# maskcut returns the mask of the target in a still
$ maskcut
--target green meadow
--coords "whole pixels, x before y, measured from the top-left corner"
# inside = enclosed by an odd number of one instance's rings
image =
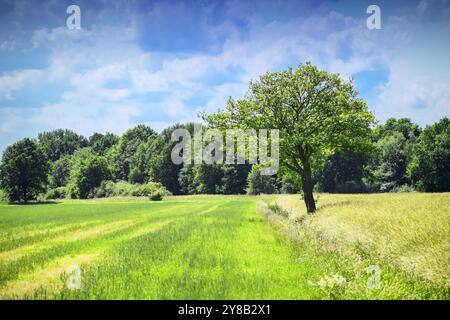
[[[179,196],[153,202],[143,198],[115,198],[96,200],[67,200],[43,204],[15,205],[0,204],[0,299],[346,299],[448,299],[448,248],[449,194],[433,195],[409,194],[407,199],[397,195],[343,196],[320,195],[317,214],[305,215],[296,201],[300,201],[299,195],[273,197],[268,201],[249,196]],[[367,288],[368,276],[367,267],[375,264],[381,269],[381,286],[376,288]],[[439,210],[421,217],[422,206],[414,215],[414,201],[422,202],[424,197]],[[382,251],[388,241],[380,236],[384,228],[393,230],[387,252]],[[79,271],[79,287],[70,286],[75,269]],[[388,210],[390,202],[402,210],[395,213]],[[425,262],[416,257],[425,254]]]

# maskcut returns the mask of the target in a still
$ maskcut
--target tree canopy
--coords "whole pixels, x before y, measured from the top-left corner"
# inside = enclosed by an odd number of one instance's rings
[[[105,157],[94,154],[88,149],[80,149],[74,156],[72,163],[72,167],[68,183],[68,193],[71,198],[79,198],[84,199],[88,198],[95,189],[100,186],[101,182],[112,178],[111,169]]]
[[[0,186],[6,193],[10,201],[22,201],[26,202],[30,200],[34,200],[38,194],[45,191],[48,179],[47,175],[49,170],[49,165],[43,150],[33,139],[25,138],[6,148],[3,154],[2,161],[0,165]]]
[[[71,169],[72,157],[70,156],[64,156],[52,163],[50,171],[50,186],[51,188],[55,188],[65,186],[67,184]]]
[[[89,144],[93,152],[98,154],[101,155],[106,155],[107,151],[113,146],[117,144],[119,141],[119,137],[116,135],[112,133],[107,132],[106,134],[96,133],[95,133],[89,137]]]
[[[194,131],[194,123],[188,123],[186,124],[176,124],[165,129],[161,133],[153,142],[150,148],[152,155],[149,164],[149,178],[154,181],[159,182],[167,188],[171,192],[174,194],[180,194],[181,192],[179,179],[179,175],[183,165],[178,165],[173,163],[171,157],[171,151],[177,142],[171,140],[172,132],[176,129],[187,129],[192,135]]]
[[[439,192],[450,191],[450,120],[446,117],[438,122],[425,128],[419,138],[418,142],[414,147],[414,151],[413,158],[409,166],[408,170],[412,180],[417,189],[430,192]]]
[[[38,136],[39,143],[42,147],[46,155],[48,160],[54,161],[58,160],[61,156],[65,155],[69,155],[73,154],[76,150],[88,146],[88,140],[84,137],[70,130],[64,129],[57,129],[57,130],[46,132],[40,133]]]
[[[204,119],[213,127],[234,127],[280,129],[280,163],[290,170],[300,175],[301,179],[305,202],[308,212],[314,212],[316,208],[312,192],[313,188],[312,172],[314,164],[313,157],[322,154],[330,154],[343,148],[350,149],[362,148],[367,145],[371,132],[370,126],[374,123],[374,115],[368,111],[366,103],[359,97],[351,81],[345,81],[337,74],[331,74],[308,63],[294,70],[290,69],[280,72],[266,73],[256,81],[251,83],[247,95],[242,99],[235,101],[230,99],[225,110],[214,114],[204,115]]]
[[[416,141],[420,134],[421,130],[419,126],[411,121],[409,118],[402,118],[396,119],[391,117],[387,119],[385,124],[377,126],[374,130],[373,135],[376,140],[378,140],[394,134],[394,133],[398,133],[402,134],[405,139],[411,141]]]
[[[128,130],[124,133],[120,139],[118,146],[117,153],[115,156],[115,170],[116,178],[127,181],[129,179],[130,167],[130,162],[133,156],[136,152],[138,148],[141,143],[145,142],[152,137],[156,137],[156,132],[148,126],[144,125],[140,125]]]

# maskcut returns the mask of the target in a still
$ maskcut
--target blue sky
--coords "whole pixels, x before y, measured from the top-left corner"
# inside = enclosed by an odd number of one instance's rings
[[[249,81],[268,71],[282,70],[309,61],[323,69],[339,73],[346,78],[353,77],[356,86],[381,123],[389,116],[407,117],[424,126],[450,114],[450,0],[384,1],[213,1],[34,1],[0,0],[0,151],[13,142],[24,137],[36,137],[39,132],[60,128],[69,128],[87,136],[95,132],[113,132],[118,134],[139,123],[146,123],[158,131],[171,124],[196,120],[198,111],[213,111],[224,107],[228,96],[239,98],[245,94]],[[81,30],[68,30],[66,26],[66,9],[71,3],[81,7]],[[368,30],[366,26],[366,9],[372,3],[381,8],[381,30]]]

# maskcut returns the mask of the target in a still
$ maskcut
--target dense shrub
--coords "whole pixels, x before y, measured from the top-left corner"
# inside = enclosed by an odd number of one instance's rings
[[[139,185],[134,185],[133,187],[132,196],[150,196],[153,194],[157,194],[161,193],[161,200],[163,196],[171,194],[162,186],[162,184],[154,182],[148,182],[150,183]]]
[[[413,186],[407,185],[406,184],[404,185],[395,187],[390,190],[390,192],[396,193],[411,192],[415,192],[415,190]]]
[[[58,199],[62,199],[66,197],[66,187],[59,187],[52,189],[48,190],[44,197],[47,200]]]
[[[150,182],[146,184],[131,184],[125,181],[120,181],[116,182],[110,181],[103,181],[98,188],[95,189],[94,197],[102,198],[105,197],[130,196],[141,197],[150,196],[154,193],[161,193],[161,198],[166,195],[171,195],[160,183]]]
[[[131,190],[131,195],[136,197],[149,196],[150,194],[153,190],[153,183],[148,183],[150,184],[139,184],[133,185],[132,192]]]
[[[150,193],[149,198],[152,201],[158,201],[162,200],[165,195],[166,195],[165,191],[166,190],[161,187],[162,188],[155,189]]]
[[[95,195],[93,196],[100,198],[108,197],[125,196],[130,196],[132,192],[132,185],[125,181],[120,181],[116,182],[110,181],[102,181],[102,182],[99,187],[95,189]]]

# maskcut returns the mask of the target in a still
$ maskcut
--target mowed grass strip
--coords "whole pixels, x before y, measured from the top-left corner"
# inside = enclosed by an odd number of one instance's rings
[[[79,228],[72,227],[69,229],[65,229],[65,232],[60,232],[49,234],[46,238],[42,236],[36,241],[34,241],[31,245],[15,246],[17,249],[0,252],[0,262],[6,257],[16,259],[28,252],[50,247],[56,244],[70,240],[76,240],[82,238],[87,238],[106,233],[134,224],[138,224],[149,219],[154,222],[158,220],[164,220],[176,215],[183,214],[183,211],[173,210],[173,207],[165,208],[155,208],[147,207],[131,214],[127,211],[119,218],[112,220],[108,217],[107,219],[92,221],[94,222],[83,224],[78,224]],[[19,243],[23,243],[23,237],[20,237]],[[172,212],[168,214],[164,214],[168,211]],[[182,208],[180,205],[178,209]],[[97,217],[100,219],[103,217]]]
[[[210,210],[211,206],[207,203],[195,205],[178,202],[154,206],[150,204],[141,209],[140,214],[133,210],[135,204],[118,202],[116,204],[123,213],[120,217],[116,215],[116,219],[123,218],[114,222],[110,222],[111,219],[106,219],[106,225],[102,228],[96,227],[91,229],[81,230],[61,236],[57,241],[53,239],[21,247],[19,249],[3,252],[0,256],[4,259],[0,259],[0,291],[6,282],[19,278],[26,274],[32,273],[44,269],[53,262],[68,256],[90,253],[101,254],[119,242],[132,237],[137,236],[173,221],[182,216]],[[104,207],[95,205],[97,209],[96,217],[106,214]],[[38,215],[42,207],[38,205],[36,214]],[[65,210],[64,205],[59,210]],[[85,209],[85,205],[78,208]],[[35,228],[40,228],[38,223]],[[131,213],[126,211],[130,208]],[[47,215],[47,219],[52,217]]]
[[[108,205],[99,207],[96,202],[90,203],[93,208],[83,206],[76,223],[67,223],[61,220],[61,215],[67,214],[67,221],[74,220],[73,211],[78,212],[81,207],[72,205],[59,207],[58,210],[47,216],[41,213],[51,211],[48,207],[37,208],[33,215],[42,215],[40,220],[33,224],[33,231],[21,232],[12,228],[13,231],[8,231],[1,235],[0,246],[0,260],[2,260],[2,256],[19,256],[21,251],[26,251],[33,247],[43,247],[68,239],[74,239],[98,232],[99,233],[116,225],[133,222],[137,223],[141,219],[166,219],[170,217],[163,214],[167,211],[173,211],[173,205],[167,208],[148,206],[136,206],[132,203],[125,205],[121,202],[115,203],[115,206]],[[5,214],[1,216],[3,221],[13,220],[15,218]],[[57,225],[46,223],[54,219],[57,214],[59,223]],[[16,215],[29,215],[28,211],[24,212],[18,211]],[[86,209],[92,213],[87,217],[82,214]],[[27,224],[29,230],[31,226]],[[0,205],[0,213],[2,208]],[[52,205],[51,209],[55,209]],[[152,213],[151,217],[148,213]],[[19,219],[24,217],[20,216]],[[14,251],[17,248],[21,248]]]
[[[17,248],[31,244],[35,244],[43,241],[47,241],[54,238],[68,233],[74,231],[80,231],[84,229],[91,228],[100,225],[105,222],[100,220],[86,223],[75,223],[59,226],[61,225],[55,226],[52,224],[42,225],[40,230],[26,231],[14,231],[6,232],[0,235],[0,254],[6,251],[10,251]]]
[[[256,213],[255,198],[237,199],[226,201],[226,197],[212,200],[202,200],[196,199],[195,203],[207,203],[212,208],[200,215],[189,215],[170,224],[155,232],[147,233],[129,240],[123,241],[103,259],[94,265],[90,265],[82,267],[82,286],[80,290],[70,290],[66,288],[58,292],[50,292],[44,288],[26,298],[87,299],[262,299],[293,299],[310,298],[312,293],[307,282],[310,270],[306,270],[295,260],[287,243],[277,237],[266,220]]]

